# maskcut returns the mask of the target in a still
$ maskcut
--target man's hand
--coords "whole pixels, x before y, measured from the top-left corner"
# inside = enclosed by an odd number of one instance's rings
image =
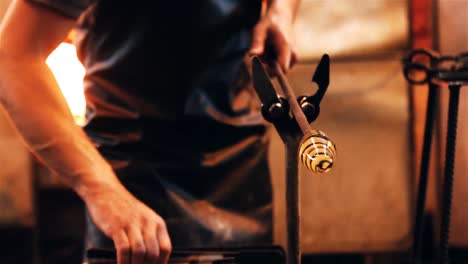
[[[63,40],[75,24],[74,20],[23,0],[13,0],[0,26],[0,105],[4,107],[16,128],[33,153],[45,164],[59,175],[69,186],[75,190],[86,203],[90,211],[92,219],[101,230],[114,241],[118,254],[118,264],[167,263],[171,248],[171,244],[163,219],[131,195],[118,180],[107,161],[101,156],[82,130],[76,125],[54,77],[45,62],[46,58]]]
[[[294,49],[294,35],[293,24],[298,2],[293,0],[285,0],[281,1],[273,1],[266,13],[256,26],[253,33],[253,40],[249,54],[252,56],[261,56],[271,67],[276,61],[285,73],[297,62],[297,55]]]
[[[115,186],[104,186],[88,192],[85,196],[88,209],[94,222],[107,236],[113,240],[117,253],[117,259],[119,264],[151,264],[155,263],[160,264],[167,264],[171,250],[171,242],[163,219],[153,211],[130,194],[120,183],[116,183]]]
[[[45,62],[46,58],[62,41],[75,24],[74,20],[21,0],[14,0],[0,26],[0,74],[2,78],[0,85],[0,103],[6,110],[11,120],[32,152],[45,164],[56,173],[83,198],[90,211],[92,219],[101,230],[113,240],[118,249],[118,264],[167,263],[171,245],[164,222],[158,215],[139,201],[127,191],[119,181],[107,162],[99,153],[80,127],[75,125],[71,114],[54,77]]]

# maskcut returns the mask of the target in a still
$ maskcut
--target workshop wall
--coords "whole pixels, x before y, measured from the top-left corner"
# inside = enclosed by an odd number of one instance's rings
[[[337,0],[332,1],[316,0],[302,0],[295,27],[297,49],[303,60],[318,59],[325,50],[334,57],[358,57],[362,58],[385,54],[395,51],[399,51],[407,45],[409,29],[408,16],[408,0],[361,0],[357,1]]]

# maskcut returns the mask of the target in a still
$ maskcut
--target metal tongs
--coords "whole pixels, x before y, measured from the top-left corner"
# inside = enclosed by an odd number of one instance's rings
[[[285,98],[278,95],[275,89],[271,79],[268,75],[261,61],[258,57],[253,57],[252,62],[254,87],[262,103],[262,113],[265,119],[274,125],[283,141],[287,141],[291,137],[295,138],[302,133],[305,134],[311,130],[309,123],[313,122],[318,116],[320,112],[320,103],[328,87],[329,83],[330,62],[329,56],[325,54],[321,59],[312,78],[313,82],[317,83],[318,89],[316,93],[310,96],[301,96],[296,99],[294,92],[280,66],[275,62],[274,69],[277,74],[278,81],[285,96]]]
[[[306,167],[314,172],[321,173],[329,171],[334,163],[336,151],[333,142],[322,132],[311,128],[310,123],[317,119],[320,112],[320,104],[329,85],[330,67],[329,56],[325,54],[321,59],[312,78],[313,82],[317,83],[318,89],[314,95],[296,97],[287,79],[280,66],[276,63],[272,67],[276,72],[277,78],[284,96],[280,96],[276,91],[270,77],[267,73],[261,60],[257,57],[253,57],[252,62],[253,79],[254,87],[261,101],[261,108],[262,114],[266,120],[274,125],[286,147],[286,193],[287,227],[287,254],[288,264],[301,264],[300,233],[300,178],[298,172],[299,157]]]

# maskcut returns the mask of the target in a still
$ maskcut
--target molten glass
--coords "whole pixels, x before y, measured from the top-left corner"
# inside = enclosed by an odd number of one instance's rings
[[[329,171],[333,166],[334,162],[336,158],[336,147],[334,143],[321,131],[317,130],[313,130],[308,133],[304,135],[300,143],[299,153],[299,157],[304,166],[308,169],[316,173],[325,173]]]

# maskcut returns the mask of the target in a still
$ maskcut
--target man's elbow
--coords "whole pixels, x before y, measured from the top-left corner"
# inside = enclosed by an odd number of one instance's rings
[[[0,47],[0,103],[5,109],[10,109],[14,103],[15,99],[22,94],[20,84],[22,79],[26,80],[26,79],[30,78],[32,71],[37,63],[41,63],[39,59],[32,57],[26,58],[26,56],[18,56]]]

